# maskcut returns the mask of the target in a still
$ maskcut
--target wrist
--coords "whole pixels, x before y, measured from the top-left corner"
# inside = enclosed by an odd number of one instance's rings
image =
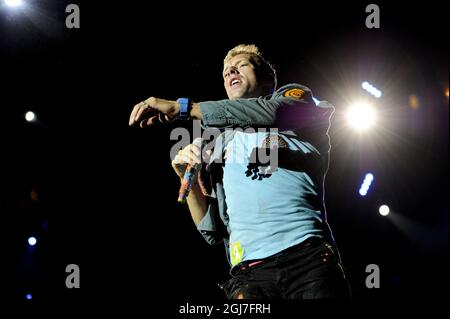
[[[190,111],[190,117],[193,119],[202,120],[202,115],[199,103],[192,103],[192,105]]]
[[[183,98],[178,98],[176,102],[177,102],[178,117],[182,120],[186,120],[190,119],[190,115],[192,106],[192,101],[188,98],[181,97]]]
[[[180,109],[180,105],[177,100],[176,102],[175,100],[173,114],[175,118],[178,118],[179,117]]]

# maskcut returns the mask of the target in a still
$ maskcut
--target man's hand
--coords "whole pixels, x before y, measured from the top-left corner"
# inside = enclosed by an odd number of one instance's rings
[[[196,145],[201,145],[201,142],[196,143],[197,139],[201,141],[198,137],[193,143],[188,145],[179,151],[171,163],[174,170],[177,175],[182,179],[183,179],[185,171],[188,165],[195,166],[193,165],[200,164],[203,162],[208,163],[212,154],[212,150],[208,150],[202,149]]]
[[[189,144],[178,152],[174,159],[171,163],[175,173],[180,177],[178,178],[183,179],[185,171],[188,165],[194,166],[194,165],[202,163],[201,158],[201,151],[199,147],[193,144]]]
[[[175,101],[166,100],[153,97],[150,97],[144,101],[134,106],[133,110],[130,115],[129,124],[130,126],[136,123],[136,122],[140,122],[140,127],[145,128],[143,127],[151,126],[157,123],[166,123],[175,120],[179,114],[179,104]]]

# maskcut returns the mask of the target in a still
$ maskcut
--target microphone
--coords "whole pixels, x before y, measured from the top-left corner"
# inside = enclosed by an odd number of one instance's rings
[[[195,179],[197,174],[201,167],[201,163],[199,164],[191,165],[187,165],[181,185],[179,191],[178,202],[181,203],[185,203]],[[201,138],[197,138],[193,141],[193,145],[197,146],[197,147],[201,148],[202,144],[202,140]]]

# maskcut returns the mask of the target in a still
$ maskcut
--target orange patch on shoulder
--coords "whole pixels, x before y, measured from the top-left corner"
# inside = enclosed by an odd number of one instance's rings
[[[305,92],[303,90],[296,88],[286,91],[283,95],[286,97],[290,97],[298,99],[301,99]]]

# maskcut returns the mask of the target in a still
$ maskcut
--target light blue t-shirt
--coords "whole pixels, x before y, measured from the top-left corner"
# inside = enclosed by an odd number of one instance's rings
[[[312,236],[324,237],[324,226],[325,220],[322,193],[323,182],[322,157],[319,151],[312,144],[300,140],[295,134],[257,132],[236,132],[233,138],[225,147],[223,174],[223,183],[229,219],[230,239],[229,249],[231,262],[233,266],[243,261],[268,257],[297,244]],[[279,152],[261,153],[261,148],[277,145]],[[254,163],[256,158],[270,160],[271,165]],[[260,150],[259,156],[254,157]]]

